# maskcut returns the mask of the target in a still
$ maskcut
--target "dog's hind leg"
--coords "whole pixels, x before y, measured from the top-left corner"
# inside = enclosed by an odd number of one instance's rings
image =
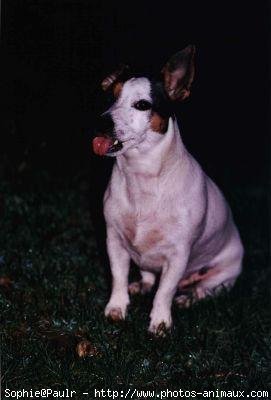
[[[129,285],[129,293],[132,295],[139,294],[145,294],[151,291],[156,279],[156,277],[154,273],[147,271],[140,271],[142,279],[139,281],[131,282]]]
[[[241,244],[237,242],[235,246],[228,246],[219,253],[212,262],[209,267],[205,267],[201,270],[192,274],[185,279],[182,279],[179,283],[178,289],[183,293],[175,297],[174,302],[180,307],[186,308],[207,296],[213,296],[218,294],[222,288],[230,289],[234,284],[241,271],[242,267],[243,248]]]
[[[203,299],[207,296],[212,296],[217,295],[222,288],[230,289],[234,284],[237,277],[239,275],[238,268],[229,268],[226,270],[221,270],[220,267],[212,267],[203,275],[201,280],[198,280],[196,284],[189,285],[185,286],[180,286],[182,294],[176,296],[174,300],[176,304],[180,307],[186,308],[190,306],[196,302]]]

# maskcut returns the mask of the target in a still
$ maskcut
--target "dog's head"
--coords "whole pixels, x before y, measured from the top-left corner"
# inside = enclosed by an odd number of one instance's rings
[[[103,113],[100,119],[99,134],[93,141],[93,147],[96,154],[102,155],[117,156],[124,153],[131,148],[138,147],[141,142],[148,141],[155,141],[159,140],[159,135],[163,135],[167,131],[168,121],[170,117],[173,113],[172,108],[172,103],[176,101],[181,101],[187,98],[190,94],[190,90],[194,75],[194,61],[195,47],[191,45],[177,53],[166,63],[161,72],[161,76],[157,79],[152,79],[145,77],[135,75],[130,73],[129,69],[126,65],[122,65],[115,71],[102,81],[102,89],[111,96],[113,95],[114,100],[110,108]]]

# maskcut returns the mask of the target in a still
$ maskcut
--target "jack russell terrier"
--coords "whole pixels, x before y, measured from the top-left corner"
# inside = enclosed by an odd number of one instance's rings
[[[180,293],[175,298],[178,305],[186,307],[198,300],[217,293],[222,287],[231,288],[242,269],[243,247],[229,207],[221,192],[215,184],[203,171],[200,166],[184,146],[172,108],[173,102],[183,100],[189,96],[194,74],[194,61],[195,47],[190,45],[173,56],[161,70],[161,79],[156,80],[129,74],[129,68],[124,65],[107,77],[102,83],[103,90],[114,95],[114,103],[101,117],[103,127],[93,141],[93,149],[96,154],[116,157],[110,181],[104,195],[104,212],[107,229],[107,247],[113,280],[111,297],[105,309],[105,315],[114,320],[124,319],[129,305],[129,293],[145,293],[151,290],[159,272],[160,276],[158,288],[154,298],[150,319],[149,332],[156,334],[161,334],[172,326],[171,306],[175,294]],[[129,285],[128,278],[131,258],[139,267],[142,279]]]

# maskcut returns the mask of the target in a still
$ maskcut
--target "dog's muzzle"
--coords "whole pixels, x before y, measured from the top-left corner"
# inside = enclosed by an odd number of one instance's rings
[[[118,151],[122,149],[122,142],[118,139],[116,137],[114,130],[114,123],[110,114],[106,113],[101,116],[98,122],[97,132],[98,132],[97,136],[92,140],[93,149],[94,153],[101,156],[104,155],[109,155]]]

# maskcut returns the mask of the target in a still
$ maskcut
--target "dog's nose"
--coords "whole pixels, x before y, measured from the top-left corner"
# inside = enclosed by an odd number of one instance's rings
[[[114,123],[110,113],[105,113],[103,114],[102,114],[98,121],[97,126],[97,130],[102,133],[111,134],[112,134],[114,127]]]

